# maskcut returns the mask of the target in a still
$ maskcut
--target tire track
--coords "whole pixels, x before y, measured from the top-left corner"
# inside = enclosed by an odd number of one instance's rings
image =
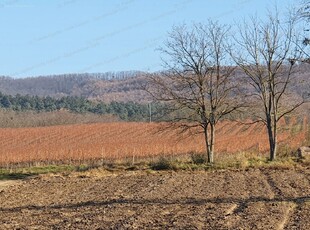
[[[274,196],[270,199],[273,200],[274,198],[276,204],[283,204],[283,202],[287,203],[287,207],[285,211],[281,220],[276,227],[277,230],[291,229],[293,225],[294,226],[299,225],[300,220],[296,220],[296,216],[300,216],[300,214],[302,207],[310,198],[305,193],[301,192],[306,190],[301,190],[300,186],[303,187],[308,186],[303,182],[302,178],[307,179],[306,181],[310,182],[309,179],[309,174],[305,172],[297,172],[298,175],[295,179],[295,174],[275,175],[281,179],[279,182],[285,190],[283,191],[277,186],[276,182],[272,176],[272,171],[261,170],[262,174],[265,176],[266,180],[274,194]]]
[[[298,200],[295,204],[294,208],[291,210],[290,215],[285,225],[280,229],[279,227],[279,230],[283,230],[300,229],[306,229],[308,230],[309,228],[302,227],[303,223],[302,215],[301,213],[304,213],[303,206],[305,202],[304,200]],[[306,213],[305,215],[307,215]]]
[[[283,197],[284,195],[280,188],[277,187],[276,184],[271,175],[270,172],[266,172],[265,170],[260,170],[262,174],[263,175],[264,175],[267,182],[270,187],[270,189],[273,193],[273,195],[271,199]]]
[[[283,214],[283,218],[278,225],[276,229],[279,230],[283,230],[285,229],[287,225],[290,220],[290,217],[295,213],[295,209],[296,209],[298,205],[294,202],[290,202],[289,204],[288,202],[288,207],[285,211],[284,216]]]

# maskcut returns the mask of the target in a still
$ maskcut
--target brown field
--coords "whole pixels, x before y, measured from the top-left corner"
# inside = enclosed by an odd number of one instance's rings
[[[310,172],[309,163],[290,167],[262,167],[227,170],[208,170],[153,171],[149,169],[132,171],[118,170],[107,171],[104,167],[95,168],[82,172],[76,171],[30,176],[16,181],[0,180],[0,229],[241,229],[273,229],[277,230],[292,229],[310,229]],[[20,162],[46,162],[78,160],[82,161],[111,158],[118,159],[134,156],[139,157],[187,153],[204,151],[203,136],[189,136],[173,131],[157,132],[162,124],[132,123],[99,123],[93,124],[59,126],[36,128],[0,129],[0,143],[1,165]],[[216,151],[228,154],[242,151],[265,152],[268,148],[268,143],[263,126],[256,124],[250,126],[226,121],[218,125]],[[283,119],[279,138],[282,146],[286,145],[290,148],[296,148],[306,139],[308,127],[307,120],[299,121],[292,119],[286,123]]]
[[[184,154],[192,152],[200,153],[204,152],[204,144],[202,135],[191,136],[187,134],[179,134],[176,130],[161,132],[157,132],[163,124],[153,123],[98,123],[94,124],[69,125],[33,128],[0,128],[0,165],[7,165],[11,163],[24,162],[44,162],[67,161],[79,161],[97,159],[120,159],[128,157],[139,157],[178,154]],[[260,124],[248,125],[241,125],[236,122],[224,121],[218,125],[217,129],[216,144],[216,152],[233,153],[243,151],[254,151],[259,153],[268,151],[268,141],[264,127]],[[286,145],[291,148],[295,148],[302,144],[305,139],[307,128],[307,120],[297,122],[296,120],[290,118],[290,122],[281,121],[281,130],[279,136],[279,140],[282,145]]]
[[[43,175],[16,182],[0,182],[0,229],[146,229],[229,229],[233,230],[240,229],[310,230],[310,168],[305,168],[287,170],[261,169],[214,171],[145,172],[141,171],[110,173],[97,169],[85,172],[66,175],[59,174],[53,175]]]

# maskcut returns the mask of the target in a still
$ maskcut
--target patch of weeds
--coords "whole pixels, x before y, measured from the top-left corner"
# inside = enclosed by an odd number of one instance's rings
[[[159,160],[154,162],[150,163],[150,168],[153,170],[173,170],[177,169],[177,168],[174,163],[170,160],[164,157],[160,157]]]
[[[20,170],[24,173],[25,173],[40,174],[52,173],[56,173],[68,171],[73,171],[74,169],[74,167],[70,165],[48,165],[46,166],[37,166],[28,168],[24,168]]]
[[[186,165],[189,167],[188,168],[188,169],[193,170],[203,170],[204,169],[204,165],[202,164],[198,164],[200,165],[191,163]]]
[[[268,168],[277,169],[292,169],[296,167],[298,163],[296,159],[291,157],[278,157],[277,159],[273,161],[269,161],[269,159],[263,166],[264,168],[264,166]]]
[[[0,176],[0,180],[15,180],[24,179],[31,176],[36,175],[38,174],[24,173],[1,173]]]
[[[175,170],[192,170],[192,169],[194,165],[187,162],[181,161],[176,161],[178,162],[173,162],[174,171]]]
[[[237,161],[221,162],[220,160],[219,162],[215,162],[214,164],[209,166],[209,169],[220,170],[222,170],[234,168],[240,168],[240,165],[241,163]]]
[[[207,163],[207,159],[205,155],[206,154],[192,153],[191,156],[191,162],[194,164],[198,164],[196,165],[203,164]]]
[[[88,165],[86,164],[81,164],[83,165],[79,165],[75,167],[75,171],[79,172],[83,172],[87,171],[91,169],[98,168],[95,166]]]
[[[215,162],[213,166],[211,165],[214,169],[233,169],[231,168],[238,169],[243,169],[247,167],[248,167],[248,163],[246,159],[247,158],[242,157],[241,159],[240,157],[231,155],[232,156],[226,157],[222,158],[224,159],[219,159],[216,161]]]
[[[247,160],[248,163],[248,167],[255,168],[255,167],[259,167],[267,163],[268,161],[268,159],[266,158],[256,157],[252,157]]]
[[[69,172],[74,170],[74,166],[64,165],[48,165],[46,166],[37,166],[25,168],[9,169],[0,169],[0,180],[13,180],[24,179],[28,177],[37,175],[41,174],[52,173],[58,173]]]
[[[196,168],[199,170],[202,169],[206,171],[212,170],[211,171],[215,169],[215,164],[205,164],[201,165],[197,165],[202,167],[203,168],[198,167],[200,168]]]
[[[278,156],[282,158],[292,157],[297,156],[297,149],[292,148],[292,147],[286,144],[285,145],[281,144],[283,145],[279,145],[278,150]]]
[[[127,171],[134,171],[139,170],[139,167],[136,165],[131,165],[133,166],[128,166],[124,169]]]
[[[231,166],[234,168],[240,169],[244,169],[248,167],[248,162],[246,161],[237,161]]]

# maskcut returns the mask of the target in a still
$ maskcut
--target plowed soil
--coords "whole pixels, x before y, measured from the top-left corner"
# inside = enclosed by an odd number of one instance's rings
[[[294,170],[257,169],[217,171],[211,172],[200,171],[194,172],[187,171],[181,172],[145,172],[141,171],[110,173],[98,169],[84,173],[75,173],[68,175],[44,175],[23,180],[16,183],[0,182],[0,229],[306,229],[310,229],[310,168]]]

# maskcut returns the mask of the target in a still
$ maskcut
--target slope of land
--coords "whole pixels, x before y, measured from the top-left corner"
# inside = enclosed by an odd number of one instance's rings
[[[105,102],[118,101],[126,102],[131,101],[144,103],[150,100],[147,93],[142,89],[146,82],[146,73],[139,71],[122,71],[124,72],[92,73],[77,73],[57,75],[32,77],[15,79],[8,77],[0,77],[0,92],[10,95],[14,95],[19,94],[23,95],[44,96],[49,96],[59,98],[65,96],[80,96],[91,99],[101,100]],[[298,67],[297,72],[290,83],[290,87],[289,91],[293,91],[296,95],[301,95],[309,89],[309,80],[310,64],[300,64]],[[240,69],[235,74],[239,78],[245,75]],[[244,90],[248,91],[243,83]]]
[[[280,229],[310,229],[310,168],[303,168],[296,170],[250,169],[245,171],[183,172],[131,172],[107,173],[98,169],[87,173],[72,174],[68,176],[60,175],[47,175],[25,180],[15,185],[7,186],[2,190],[0,198],[0,229],[7,229]]]
[[[141,87],[145,82],[145,74],[138,71],[128,71],[128,72],[89,74],[88,73],[82,74],[70,74],[22,78],[16,79],[8,77],[0,77],[0,92],[11,95],[22,94],[20,95],[42,96],[40,97],[49,96],[58,98],[66,96],[79,96],[91,99],[97,99],[105,102],[118,101],[129,102],[127,101],[143,102],[147,101],[147,94]]]

